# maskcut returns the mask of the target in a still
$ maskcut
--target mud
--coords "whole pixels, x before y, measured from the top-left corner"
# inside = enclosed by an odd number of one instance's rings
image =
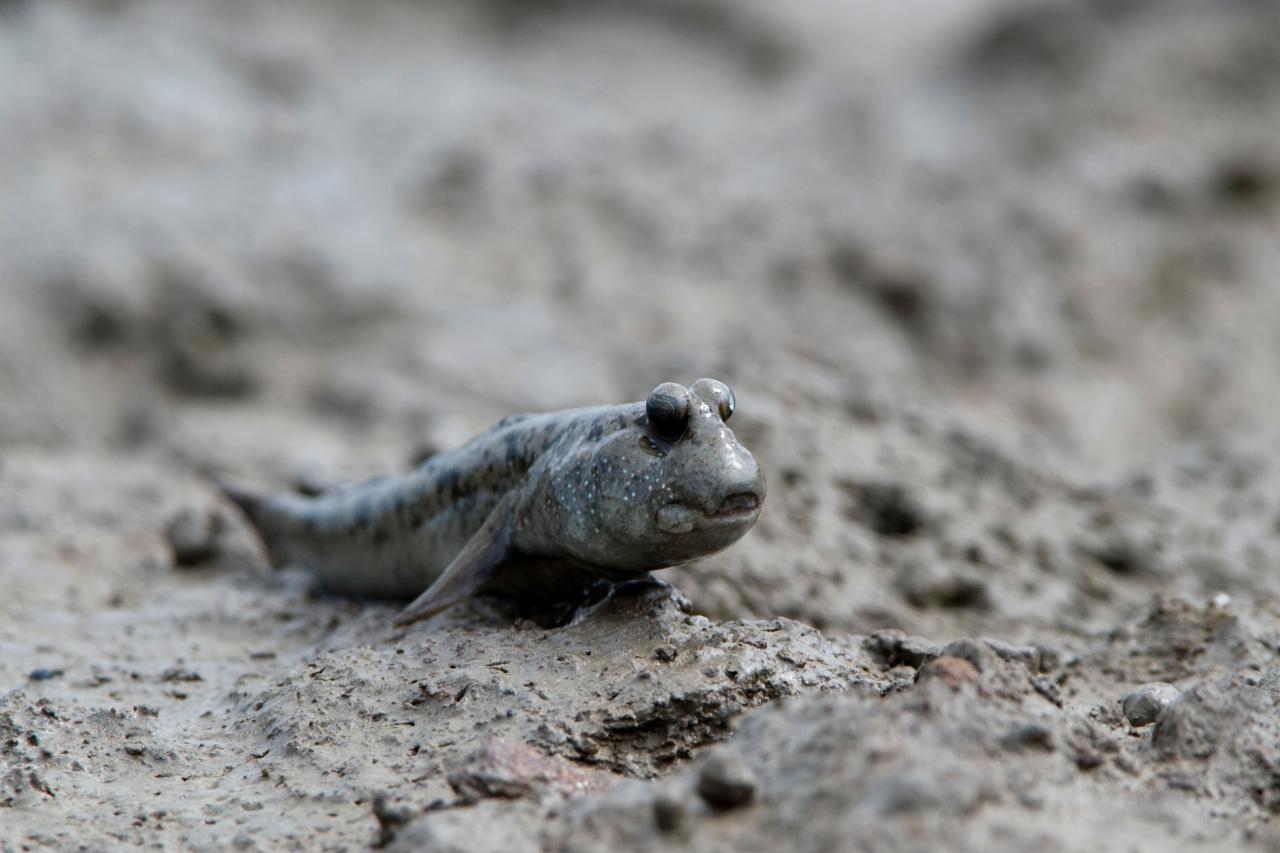
[[[1280,453],[1277,449],[1280,288],[1280,7],[1266,0],[1162,0],[960,4],[692,2],[428,3],[50,2],[0,4],[0,621],[0,849],[612,850],[1275,849],[1280,790]],[[659,381],[723,377],[738,394],[734,429],[769,474],[770,494],[757,529],[727,552],[661,574],[671,585],[628,588],[563,628],[545,629],[501,601],[480,601],[402,631],[390,627],[396,605],[319,595],[304,570],[271,571],[245,520],[208,483],[211,471],[312,490],[406,467],[512,413],[639,399]]]

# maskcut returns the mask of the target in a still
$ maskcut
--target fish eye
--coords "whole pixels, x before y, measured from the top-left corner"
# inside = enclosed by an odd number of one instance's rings
[[[667,382],[659,385],[651,392],[646,401],[646,416],[655,434],[665,440],[673,442],[679,440],[687,430],[691,411],[688,391],[677,383]]]
[[[700,397],[715,406],[722,420],[726,422],[730,419],[736,409],[736,401],[734,393],[725,383],[712,379],[701,379],[693,384],[691,390]]]

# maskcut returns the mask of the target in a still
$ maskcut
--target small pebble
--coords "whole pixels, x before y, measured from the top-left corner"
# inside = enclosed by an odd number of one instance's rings
[[[414,815],[407,808],[391,808],[385,795],[380,794],[374,797],[372,805],[373,814],[379,826],[379,836],[375,846],[382,847],[386,846],[394,839],[397,832],[411,820]]]
[[[959,658],[969,662],[979,673],[993,669],[997,663],[997,656],[994,650],[987,644],[971,638],[961,638],[948,643],[940,649],[940,655],[944,657]]]
[[[209,508],[199,509],[188,507],[176,513],[167,524],[165,534],[173,553],[175,564],[183,567],[196,565],[214,557],[218,551],[218,539],[224,525],[223,516]]]
[[[1061,688],[1057,682],[1044,676],[1036,676],[1031,679],[1031,685],[1036,692],[1058,707],[1062,707],[1063,703]]]
[[[1104,758],[1101,753],[1094,749],[1085,747],[1078,750],[1075,756],[1075,762],[1078,768],[1085,771],[1093,770],[1101,766],[1104,762]]]
[[[658,829],[664,833],[670,833],[678,831],[685,823],[689,812],[684,802],[669,794],[663,793],[657,796],[653,802],[654,818]]]
[[[702,798],[714,808],[722,810],[734,809],[749,804],[755,796],[757,784],[754,774],[743,759],[735,752],[725,750],[712,755],[704,764],[699,775],[697,789]]]
[[[1001,745],[1011,751],[1018,751],[1029,748],[1052,752],[1054,748],[1053,731],[1048,725],[1039,721],[1030,721],[1016,727],[1001,739]]]
[[[654,657],[658,660],[666,662],[672,661],[676,658],[678,653],[676,648],[668,643],[657,647],[654,651]]]
[[[1004,660],[1020,663],[1033,673],[1041,671],[1041,663],[1038,650],[1031,646],[1016,646],[998,639],[990,638],[983,638],[982,642],[986,644],[998,657]]]
[[[64,670],[53,670],[45,668],[39,668],[29,673],[28,678],[32,681],[46,681],[61,676]]]
[[[969,661],[963,658],[945,655],[929,661],[920,668],[917,677],[918,683],[925,683],[934,680],[939,680],[956,690],[964,684],[976,681],[979,677],[979,670]]]
[[[1181,696],[1180,691],[1172,685],[1164,682],[1146,683],[1122,698],[1121,702],[1123,713],[1130,724],[1136,727],[1145,726],[1154,723],[1160,712]]]

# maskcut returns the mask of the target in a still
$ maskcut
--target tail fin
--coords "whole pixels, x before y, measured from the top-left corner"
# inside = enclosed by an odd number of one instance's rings
[[[288,523],[279,510],[278,502],[272,494],[215,473],[211,479],[225,497],[237,506],[248,520],[256,533],[272,565],[281,567],[291,560],[287,546],[289,535]]]
[[[262,516],[262,508],[265,501],[265,493],[241,483],[236,482],[220,474],[213,474],[211,478],[219,490],[233,503],[238,506],[247,518],[253,523],[255,527],[259,527]]]

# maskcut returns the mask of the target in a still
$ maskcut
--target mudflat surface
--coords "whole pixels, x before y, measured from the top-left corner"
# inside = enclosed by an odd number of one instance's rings
[[[1280,430],[1280,5],[1260,0],[926,3],[602,2],[50,2],[0,3],[0,681],[0,849],[557,850],[1273,849],[1280,840]],[[677,589],[631,589],[570,626],[547,631],[486,600],[395,631],[392,604],[319,596],[302,570],[270,571],[246,522],[208,484],[214,470],[277,486],[323,486],[402,469],[509,414],[639,399],[660,381],[727,380],[738,394],[733,426],[769,475],[769,498],[757,528],[726,552],[662,574]]]

